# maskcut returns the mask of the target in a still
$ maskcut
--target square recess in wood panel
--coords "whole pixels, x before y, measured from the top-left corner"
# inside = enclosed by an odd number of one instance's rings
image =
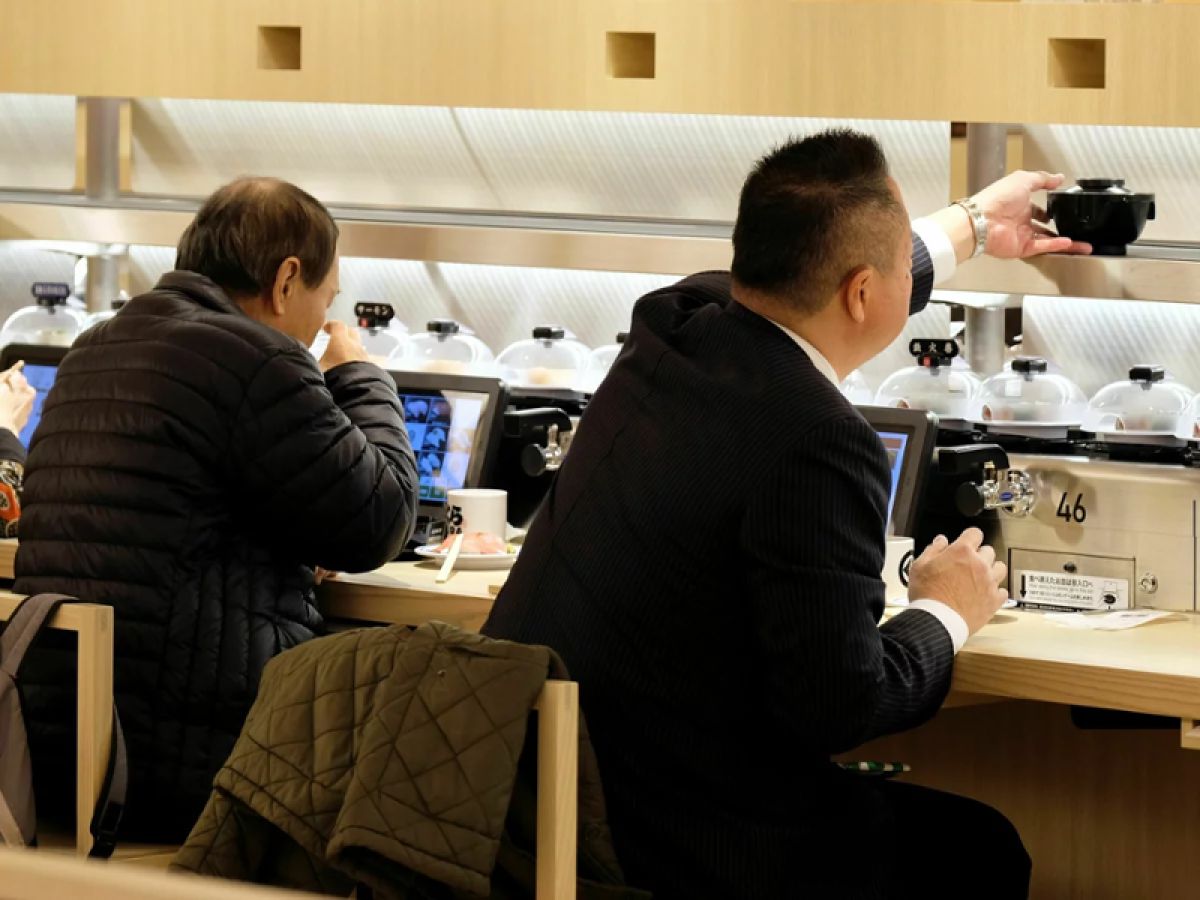
[[[1049,86],[1058,88],[1103,89],[1106,85],[1106,43],[1105,39],[1051,38],[1048,45],[1049,71]]]
[[[656,34],[643,32],[606,32],[608,75],[613,78],[626,78],[653,79],[655,75]]]
[[[258,31],[258,69],[263,70],[301,70],[301,62],[302,28],[293,26],[259,26]]]

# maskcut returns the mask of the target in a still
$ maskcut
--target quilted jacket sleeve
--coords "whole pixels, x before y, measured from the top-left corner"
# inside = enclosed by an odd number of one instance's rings
[[[395,557],[413,532],[417,492],[416,468],[394,384],[386,373],[371,363],[350,363],[334,368],[324,378],[309,354],[299,349],[270,357],[250,383],[232,437],[232,476],[247,520],[264,540],[304,562],[333,570],[353,572],[372,569]]]
[[[844,752],[873,737],[913,727],[934,714],[948,691],[953,660],[952,640],[938,620],[924,611],[905,611],[881,628],[877,626],[885,601],[881,577],[887,495],[887,472],[883,450],[875,433],[856,415],[829,422],[790,451],[763,478],[743,522],[741,543],[750,569],[747,608],[764,661],[764,707],[780,732],[803,746],[825,753]]]

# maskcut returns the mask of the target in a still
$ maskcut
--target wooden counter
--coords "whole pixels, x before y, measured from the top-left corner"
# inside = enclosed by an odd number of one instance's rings
[[[1200,615],[1178,614],[1131,630],[1110,632],[1075,630],[1048,621],[1041,612],[1004,611],[968,642],[956,660],[951,705],[960,706],[988,699],[1021,699],[1172,716],[1187,720],[1200,719]],[[455,572],[444,586],[433,583],[438,567],[429,563],[393,563],[367,575],[343,575],[322,585],[318,593],[323,613],[330,619],[415,624],[434,618],[468,628],[478,628],[486,617],[507,571]]]
[[[11,580],[14,576],[15,559],[18,545],[17,539],[0,539],[0,580]]]
[[[418,624],[435,619],[471,630],[479,630],[489,614],[495,595],[507,577],[509,570],[455,571],[443,585],[434,582],[441,565],[431,562],[388,564],[371,573],[353,575],[341,574],[318,587],[318,603],[323,615],[333,620],[398,624]]]
[[[908,780],[976,798],[997,807],[1013,820],[1035,862],[1032,900],[1182,900],[1196,896],[1192,850],[1200,841],[1200,754],[1179,752],[1180,733],[1173,729],[1082,730],[1073,725],[1065,704],[1159,714],[1185,720],[1183,745],[1189,747],[1191,719],[1200,717],[1200,616],[1181,614],[1123,632],[1078,631],[1049,622],[1040,613],[1004,611],[968,642],[956,660],[952,695],[936,719],[915,730],[876,741],[849,754],[852,759],[904,760],[914,766]],[[507,571],[459,571],[443,586],[434,583],[438,566],[428,563],[394,563],[366,575],[342,575],[321,585],[318,596],[323,613],[331,620],[416,624],[433,618],[476,629],[485,619]],[[0,541],[0,578],[11,577],[16,542]]]
[[[1004,611],[969,641],[956,659],[951,706],[961,706],[988,699],[1017,699],[1088,706],[1177,717],[1185,722],[1184,746],[1200,746],[1200,735],[1193,734],[1192,720],[1200,720],[1200,615],[1178,614],[1131,630],[1111,632],[1074,630],[1050,622],[1039,612]],[[436,618],[474,631],[482,626],[508,570],[456,571],[445,584],[436,584],[437,563],[391,563],[371,573],[337,576],[318,587],[318,602],[324,616],[335,621],[417,624]],[[0,541],[0,579],[11,578],[16,541]]]

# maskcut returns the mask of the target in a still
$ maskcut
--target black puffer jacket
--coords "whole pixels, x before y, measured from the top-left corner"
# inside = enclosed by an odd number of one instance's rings
[[[396,556],[413,529],[417,475],[394,385],[388,375],[370,363],[345,364],[323,375],[299,342],[249,318],[206,277],[174,271],[112,319],[82,335],[60,368],[27,462],[16,590],[25,593],[56,591],[115,607],[116,700],[129,744],[131,780],[126,835],[182,838],[198,816],[256,694],[263,667],[275,654],[312,637],[322,623],[314,603],[314,566],[341,571],[369,570]],[[46,650],[24,682],[27,709],[34,726],[33,757],[38,774],[61,778],[73,716],[72,656]],[[50,789],[46,777],[38,777],[39,803]]]

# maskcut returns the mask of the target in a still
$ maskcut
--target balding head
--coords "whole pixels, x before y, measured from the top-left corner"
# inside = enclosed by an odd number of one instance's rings
[[[224,186],[208,198],[182,236],[177,251],[176,268],[206,276],[236,301],[247,315],[308,345],[313,342],[338,291],[337,226],[326,209],[315,199],[292,184],[271,178],[243,178]]]
[[[235,298],[262,297],[270,291],[282,263],[292,256],[299,261],[300,278],[311,289],[324,281],[334,263],[339,232],[330,214],[317,200],[294,185],[274,178],[241,178],[218,189],[204,203],[180,239],[175,268],[203,274]]]

